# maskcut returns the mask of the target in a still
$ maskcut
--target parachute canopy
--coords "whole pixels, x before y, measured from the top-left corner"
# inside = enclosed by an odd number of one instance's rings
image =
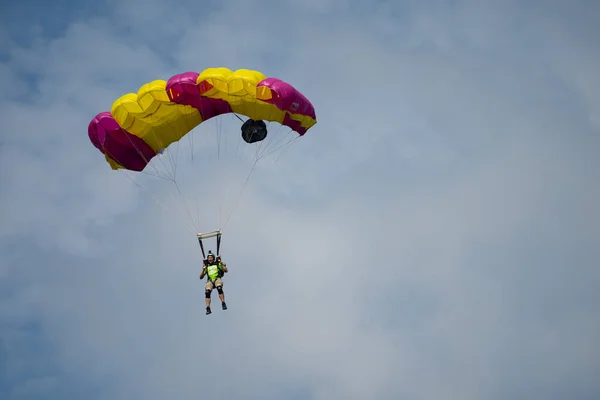
[[[156,80],[142,86],[137,93],[126,94],[115,101],[110,112],[101,112],[93,118],[88,127],[88,134],[92,144],[102,152],[112,169],[143,170],[153,157],[160,153],[172,143],[179,140],[198,125],[216,116],[228,113],[242,114],[249,118],[242,127],[242,137],[249,144],[265,139],[267,133],[265,121],[276,122],[290,128],[301,136],[316,123],[315,110],[310,101],[290,84],[275,78],[268,78],[259,71],[244,69],[233,71],[223,67],[206,69],[200,73],[188,72],[173,76],[168,81]]]

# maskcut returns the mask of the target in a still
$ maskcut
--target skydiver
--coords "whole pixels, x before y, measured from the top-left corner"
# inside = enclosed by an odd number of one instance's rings
[[[211,310],[210,306],[211,302],[211,294],[213,289],[216,288],[218,292],[218,295],[222,303],[222,309],[227,311],[227,306],[224,297],[222,276],[228,272],[226,264],[222,262],[221,257],[215,257],[213,253],[209,250],[207,258],[204,262],[203,268],[199,278],[202,279],[206,274],[207,278],[205,288],[206,315],[211,314]]]

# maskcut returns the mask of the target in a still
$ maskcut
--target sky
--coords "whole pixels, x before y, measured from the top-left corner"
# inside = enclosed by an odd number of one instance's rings
[[[263,0],[199,1],[117,0],[41,2],[28,0],[0,6],[0,311],[0,398],[9,400],[26,399],[358,399],[596,399],[600,397],[600,290],[600,157],[600,28],[600,3],[592,1],[453,1]],[[163,201],[164,209],[122,173],[112,170],[86,136],[89,121],[117,98],[148,82],[215,66],[255,69],[290,82],[314,103],[318,123],[276,160],[261,160],[223,233],[222,253],[230,271],[223,279],[228,311],[222,311],[213,292],[213,314],[205,316],[203,284],[198,278],[202,256],[195,237],[188,230],[182,204],[154,179],[143,179],[144,187]],[[216,123],[198,133],[197,163],[181,161],[183,189],[200,201],[201,229],[216,230],[217,187],[231,182],[214,174],[210,134]],[[244,174],[249,166],[237,152],[222,168]],[[239,140],[239,122],[225,118],[222,134]]]

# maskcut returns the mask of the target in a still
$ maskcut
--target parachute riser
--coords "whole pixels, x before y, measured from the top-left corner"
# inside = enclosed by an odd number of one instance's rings
[[[212,237],[216,237],[217,242],[216,255],[220,257],[220,250],[221,238],[222,234],[221,230],[217,230],[212,232],[206,233],[198,233],[197,236],[198,241],[203,255],[203,259],[206,259],[206,256],[203,244],[203,239],[212,238]]]

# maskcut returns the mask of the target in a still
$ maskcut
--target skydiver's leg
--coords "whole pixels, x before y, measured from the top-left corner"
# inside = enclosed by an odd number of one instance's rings
[[[225,302],[224,295],[224,294],[221,287],[217,287],[217,289],[219,292],[219,297],[222,303],[222,309],[225,310],[227,309],[227,306]]]
[[[222,304],[222,309],[225,310],[227,309],[227,306],[225,302],[224,293],[222,287],[223,287],[223,283],[221,279],[222,278],[217,278],[216,282],[215,280],[215,285],[218,292],[219,299],[221,300]]]
[[[206,313],[207,315],[211,313],[211,307],[210,309],[211,301],[211,294],[214,286],[212,282],[208,281],[205,286],[205,295]]]

